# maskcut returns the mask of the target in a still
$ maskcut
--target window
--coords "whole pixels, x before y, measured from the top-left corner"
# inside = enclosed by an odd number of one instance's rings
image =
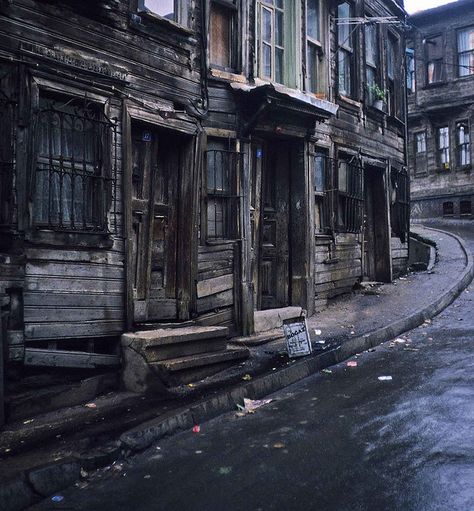
[[[363,222],[363,206],[364,202],[363,179],[363,170],[358,159],[354,157],[351,158],[344,156],[339,158],[337,165],[337,181],[338,199],[337,228],[339,232],[351,232],[356,233],[360,232]]]
[[[187,24],[187,6],[188,2],[181,0],[138,0],[138,9],[142,11],[149,12],[156,14],[163,18],[179,23],[186,26]]]
[[[413,49],[406,49],[406,69],[407,87],[408,93],[414,93],[416,89],[416,82],[415,59],[415,54]]]
[[[391,227],[394,234],[399,237],[402,243],[406,242],[408,238],[410,222],[409,193],[409,180],[407,172],[405,169],[400,170],[392,169],[391,174],[392,201],[391,206]]]
[[[443,208],[443,216],[450,216],[454,215],[454,203],[451,201],[446,201],[448,202],[444,202],[442,206]]]
[[[225,69],[235,69],[235,45],[233,44],[235,33],[235,23],[236,11],[232,1],[228,3],[224,4],[216,2],[212,2],[210,6],[209,49],[211,64]]]
[[[379,56],[378,35],[377,24],[365,24],[365,53],[366,75],[367,99],[367,104],[372,105],[376,99],[386,99],[383,97],[379,97],[381,92],[383,95],[383,90],[378,87],[377,78],[377,70],[379,66]]]
[[[450,152],[449,127],[444,126],[437,129],[437,134],[438,156],[438,163],[442,168],[446,170],[450,168]]]
[[[401,108],[402,102],[399,96],[399,89],[397,86],[397,78],[400,72],[396,73],[399,68],[399,53],[398,51],[399,43],[396,37],[389,32],[386,42],[387,74],[387,89],[389,114],[393,116],[401,116]]]
[[[414,149],[415,155],[415,174],[421,174],[426,172],[427,160],[427,142],[426,131],[422,131],[414,134],[415,145]]]
[[[238,229],[238,198],[237,188],[238,170],[240,166],[240,154],[230,149],[228,140],[209,139],[206,154],[205,194],[206,228],[207,239],[236,239]]]
[[[260,7],[260,69],[262,77],[279,83],[283,83],[285,42],[284,33],[284,0],[262,0]]]
[[[460,215],[465,215],[469,216],[472,215],[472,201],[468,199],[466,200],[461,200],[460,203]]]
[[[438,36],[426,39],[425,46],[426,51],[427,81],[428,84],[432,84],[442,82],[445,80],[444,51],[443,46],[443,40],[441,36]]]
[[[468,166],[471,164],[470,145],[470,134],[469,125],[467,121],[461,121],[456,124],[457,140],[457,146],[456,150],[457,154],[457,163],[460,167],[464,166]]]
[[[69,98],[52,98],[45,96],[40,97],[36,137],[37,143],[35,196],[34,201],[34,221],[37,226],[65,230],[106,232],[107,228],[107,216],[108,200],[111,196],[111,138],[115,126],[103,114],[99,105]],[[115,149],[112,154],[117,154]]]
[[[314,155],[314,185],[315,207],[315,234],[324,234],[330,232],[331,228],[331,213],[330,209],[331,195],[331,173],[330,173],[332,161],[328,157],[325,151],[316,148]]]
[[[338,17],[337,21],[338,41],[338,91],[341,95],[350,97],[354,94],[353,76],[354,60],[353,31],[353,27],[348,23],[347,19],[352,17],[352,8],[349,3],[344,2],[338,5]]]
[[[322,91],[324,86],[323,67],[321,63],[323,54],[320,0],[306,0],[306,6],[307,58],[306,62],[307,82],[307,89],[312,92],[318,92]]]
[[[474,74],[474,27],[470,27],[470,28],[462,30],[458,32],[458,73],[460,77],[472,75]]]

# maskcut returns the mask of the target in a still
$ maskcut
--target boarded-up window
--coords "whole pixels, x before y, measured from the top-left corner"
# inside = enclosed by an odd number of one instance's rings
[[[35,225],[58,229],[103,232],[107,230],[107,200],[112,194],[112,186],[114,182],[112,168],[116,167],[111,160],[111,155],[116,153],[110,145],[117,139],[113,134],[116,126],[105,117],[97,104],[70,98],[40,97],[36,136],[36,174],[34,209]]]
[[[427,83],[432,84],[442,82],[445,80],[444,50],[442,36],[437,36],[435,37],[427,38],[425,43],[426,55],[426,63]]]
[[[238,230],[239,197],[238,192],[238,173],[240,166],[241,154],[230,148],[227,140],[209,139],[206,153],[205,196],[206,226],[208,239],[236,239]]]
[[[233,43],[234,21],[235,11],[234,9],[216,2],[212,2],[210,14],[210,31],[209,35],[210,43],[210,60],[211,64],[227,69],[228,68],[234,68]]]

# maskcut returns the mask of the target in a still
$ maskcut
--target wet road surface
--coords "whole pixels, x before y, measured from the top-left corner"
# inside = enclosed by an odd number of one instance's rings
[[[277,510],[385,511],[474,511],[474,289],[472,285],[462,296],[431,323],[407,333],[394,343],[387,343],[356,358],[357,367],[349,367],[344,363],[273,395],[273,402],[244,417],[230,414],[200,426],[200,433],[187,432],[163,441],[123,465],[123,469],[98,472],[84,489],[75,488],[60,493],[65,499],[56,505],[48,499],[33,509],[62,509],[91,511],[156,510]],[[474,252],[474,225],[466,229],[452,227],[468,239]],[[393,381],[379,381],[378,376],[391,376]]]

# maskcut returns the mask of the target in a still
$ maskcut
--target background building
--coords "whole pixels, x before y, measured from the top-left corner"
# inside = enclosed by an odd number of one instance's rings
[[[409,23],[412,27],[408,43],[409,164],[411,177],[412,217],[417,218],[441,217],[472,218],[472,206],[474,198],[474,178],[472,172],[471,126],[474,119],[474,4],[467,0],[461,0],[444,6],[417,13],[410,17]]]

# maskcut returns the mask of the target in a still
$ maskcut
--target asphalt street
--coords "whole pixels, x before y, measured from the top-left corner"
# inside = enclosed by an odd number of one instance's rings
[[[272,402],[245,416],[229,414],[200,426],[200,432],[189,431],[165,440],[124,464],[100,471],[77,487],[61,492],[55,504],[50,498],[33,508],[37,510],[63,509],[91,511],[191,510],[214,511],[252,510],[411,511],[473,511],[474,504],[474,289],[472,285],[460,298],[433,321],[371,351],[352,358],[350,367],[345,362],[271,396]],[[474,224],[467,227],[455,224],[448,229],[459,232],[469,243],[474,253]],[[381,382],[380,376],[392,377]]]

